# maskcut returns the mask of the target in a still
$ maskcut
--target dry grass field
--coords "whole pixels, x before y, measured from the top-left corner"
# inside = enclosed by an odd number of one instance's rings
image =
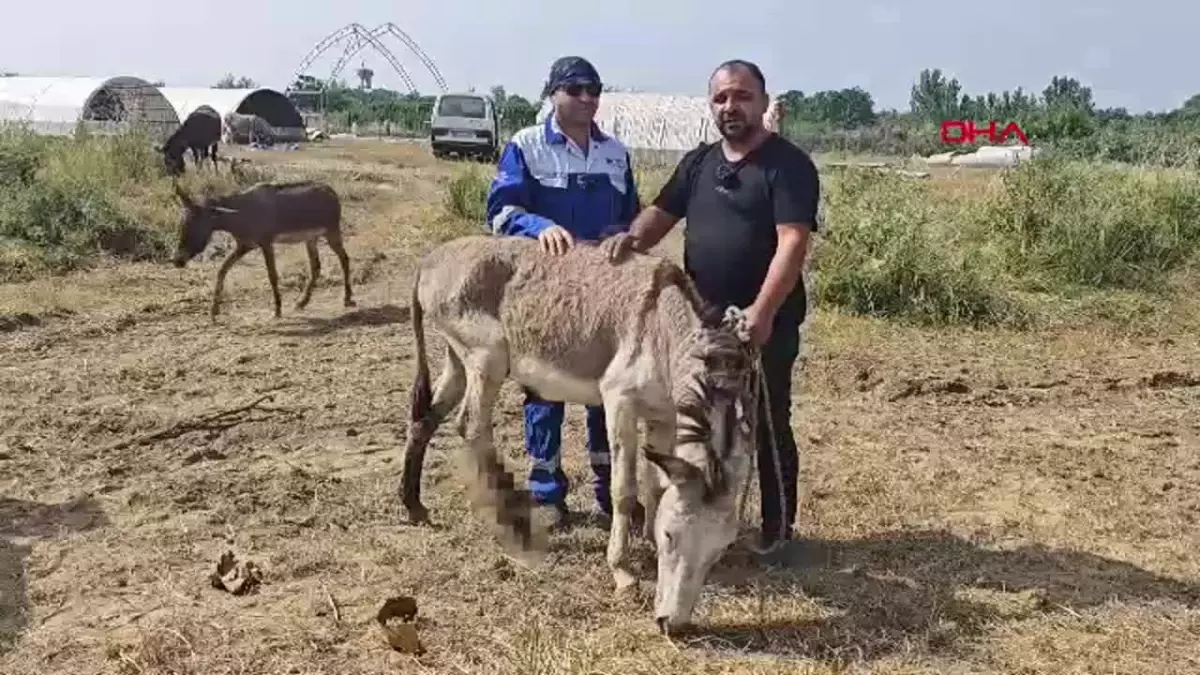
[[[453,459],[460,441],[446,424],[431,445],[424,491],[436,526],[415,529],[402,523],[396,492],[412,371],[408,295],[411,268],[422,248],[465,227],[445,214],[442,200],[455,165],[433,160],[421,146],[346,141],[292,152],[246,154],[278,175],[329,176],[345,197],[357,310],[342,310],[336,261],[323,247],[324,276],[306,312],[289,309],[306,273],[302,247],[282,255],[286,313],[274,321],[261,257],[252,253],[230,273],[223,317],[211,324],[206,306],[218,260],[207,256],[182,270],[157,263],[125,263],[0,285],[0,673],[7,675],[143,675],[453,673],[499,675],[641,673],[1121,673],[1155,675],[1200,671],[1200,298],[1185,299],[1141,329],[1115,322],[1063,324],[1037,330],[937,328],[857,317],[818,306],[797,371],[794,426],[801,448],[802,536],[786,568],[731,555],[714,575],[698,610],[700,632],[673,643],[656,634],[649,606],[616,599],[604,560],[605,532],[586,524],[555,536],[541,568],[516,567],[470,515]],[[385,598],[415,596],[424,655],[399,654],[385,644],[374,618]],[[564,443],[575,511],[592,506],[580,408],[569,407]],[[499,407],[497,438],[519,478],[525,476],[518,391],[509,384]],[[261,569],[261,585],[243,596],[216,589],[208,578],[226,550]],[[655,570],[649,548],[636,545],[647,579]],[[940,173],[933,180],[952,193],[959,174]],[[662,247],[676,256],[678,236]]]

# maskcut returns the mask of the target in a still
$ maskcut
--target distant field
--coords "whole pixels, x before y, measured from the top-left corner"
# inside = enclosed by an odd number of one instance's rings
[[[534,572],[513,565],[468,512],[463,485],[450,467],[462,443],[446,424],[431,445],[424,490],[438,528],[402,526],[396,493],[412,372],[408,293],[414,262],[433,242],[480,229],[479,202],[490,168],[434,160],[419,144],[334,141],[291,152],[230,152],[253,159],[253,178],[310,176],[329,180],[345,199],[357,310],[342,310],[336,262],[323,247],[324,275],[306,312],[289,310],[307,271],[302,248],[284,249],[285,318],[274,322],[262,258],[252,253],[229,274],[222,321],[210,324],[206,306],[220,255],[207,255],[181,271],[163,263],[178,215],[168,181],[138,168],[146,157],[39,148],[22,186],[0,197],[0,249],[10,282],[0,285],[0,668],[7,675],[309,673],[570,673],[1134,673],[1200,672],[1200,342],[1200,308],[1193,269],[1200,225],[1200,178],[1057,163],[1018,174],[937,168],[924,180],[854,169],[826,169],[825,229],[814,263],[817,296],[793,403],[802,456],[802,541],[795,569],[767,570],[733,555],[717,571],[696,617],[707,633],[675,645],[656,635],[649,608],[616,600],[604,556],[606,533],[587,525],[555,537],[547,566]],[[382,600],[403,593],[418,598],[425,656],[391,652],[373,622]],[[570,407],[563,442],[575,510],[591,507],[581,409]],[[207,578],[226,549],[262,567],[259,592],[241,598],[214,589]],[[525,474],[519,392],[508,384],[498,407],[496,439],[520,477]],[[234,179],[188,176],[189,190],[230,189]],[[197,428],[205,416],[246,405],[269,393],[274,400]],[[640,172],[646,200],[664,179],[663,168]],[[635,546],[647,580],[655,573],[651,552],[641,541]],[[43,225],[70,217],[74,230],[45,233]],[[119,231],[139,245],[116,248],[105,234]],[[660,248],[677,257],[678,232]]]

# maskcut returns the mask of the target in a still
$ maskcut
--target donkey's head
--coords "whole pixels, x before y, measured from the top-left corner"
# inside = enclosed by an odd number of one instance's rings
[[[185,147],[180,141],[180,136],[177,134],[170,136],[163,144],[155,146],[154,150],[162,156],[164,167],[168,175],[175,177],[183,174],[185,169],[184,158]]]
[[[210,240],[216,224],[224,215],[236,213],[235,210],[202,202],[196,202],[185,192],[179,184],[175,182],[174,187],[176,195],[184,209],[181,218],[178,245],[173,261],[176,267],[184,267],[187,262],[204,250]]]
[[[655,618],[663,632],[688,624],[709,571],[738,536],[737,497],[747,475],[754,450],[754,417],[757,402],[753,396],[754,354],[730,317],[716,328],[703,328],[693,349],[692,369],[679,374],[682,379],[674,384],[678,393],[676,453],[672,455],[648,452],[645,457],[661,469],[670,482],[661,496],[655,518],[655,539],[658,551],[658,576],[655,605]]]

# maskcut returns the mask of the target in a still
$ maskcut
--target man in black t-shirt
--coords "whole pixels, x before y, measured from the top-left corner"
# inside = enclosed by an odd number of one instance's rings
[[[762,551],[769,552],[791,536],[797,509],[798,452],[790,424],[791,375],[800,347],[799,328],[805,317],[806,301],[802,270],[811,232],[816,229],[820,185],[815,165],[804,151],[762,125],[768,102],[763,74],[755,64],[736,59],[719,65],[709,82],[710,110],[724,140],[696,148],[685,155],[653,203],[635,219],[628,234],[615,235],[603,244],[615,261],[627,251],[647,252],[681,219],[686,218],[684,264],[703,298],[720,310],[732,305],[745,309],[754,340],[761,348],[784,492],[781,496],[765,418],[760,423],[758,461],[762,503]]]

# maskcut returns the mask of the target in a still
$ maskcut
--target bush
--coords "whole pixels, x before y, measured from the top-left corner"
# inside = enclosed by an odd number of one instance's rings
[[[965,174],[966,180],[981,179],[969,195],[942,194],[933,183],[852,169],[824,171],[823,207],[828,216],[825,235],[815,256],[817,298],[856,313],[937,323],[1028,325],[1036,307],[1044,312],[1066,306],[1113,315],[1119,306],[1145,308],[1170,288],[1169,281],[1195,260],[1200,247],[1200,179],[1180,172],[1131,170],[1053,158],[1041,159],[995,174]]]
[[[448,184],[445,199],[445,209],[451,216],[481,224],[486,221],[486,201],[494,167],[472,164],[464,164],[456,169]]]
[[[634,178],[641,202],[643,206],[651,204],[666,183],[669,179],[674,169],[673,165],[648,167],[635,165],[634,170]]]
[[[173,247],[179,209],[170,180],[161,169],[161,159],[149,139],[135,134],[111,136],[83,136],[77,139],[40,136],[18,129],[1,129],[0,138],[0,198],[0,280],[22,280],[39,271],[61,272],[85,266],[106,255],[133,261],[165,261]],[[211,171],[191,172],[180,182],[193,191],[209,194],[259,180],[262,176],[252,170],[243,170],[245,175],[237,181],[226,171],[214,176]]]
[[[1054,158],[1041,159],[1001,172],[967,170],[952,187],[967,186],[970,190],[948,191],[946,181],[917,180],[896,174],[851,167],[823,167],[822,228],[813,260],[815,301],[858,314],[929,324],[1030,326],[1040,315],[1069,309],[1112,318],[1125,310],[1143,312],[1161,297],[1173,275],[1195,260],[1200,246],[1200,179],[1180,172],[1129,170]],[[490,173],[469,165],[457,171],[447,187],[446,210],[455,218],[482,224]],[[674,167],[635,168],[643,203],[648,204]]]
[[[1073,285],[1104,289],[1160,290],[1171,274],[1195,257],[1200,239],[1200,180],[1190,174],[1162,171],[1127,170],[1055,159],[1033,162],[1003,175],[998,187],[976,212],[981,223],[1005,250],[1009,272],[1024,279],[1026,286],[1039,290]]]
[[[995,264],[984,248],[955,243],[961,206],[934,194],[929,184],[894,174],[849,168],[824,172],[822,238],[814,257],[816,301],[835,304],[853,313],[910,320],[928,324],[966,323],[976,325],[1023,322],[1025,317],[1019,305],[1002,291]]]

